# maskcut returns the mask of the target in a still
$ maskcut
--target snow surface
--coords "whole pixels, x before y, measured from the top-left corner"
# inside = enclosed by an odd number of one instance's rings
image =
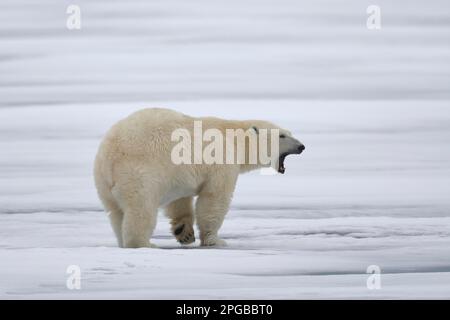
[[[340,1],[323,0],[305,3],[293,0],[191,1],[78,1],[82,10],[82,31],[68,31],[65,27],[67,1],[39,1],[3,0],[0,4],[0,299],[136,298],[140,299],[253,298],[339,298],[450,298],[450,87],[450,25],[448,1],[377,1],[383,12],[383,30],[371,32],[365,28],[367,4],[358,0]],[[234,199],[220,234],[229,242],[226,248],[181,247],[170,234],[168,221],[161,213],[153,241],[160,249],[118,249],[109,222],[97,198],[92,177],[93,158],[102,135],[116,121],[137,109],[156,106],[172,108],[193,115],[214,115],[229,118],[267,118],[289,129],[307,146],[303,155],[286,158],[286,174],[269,176],[255,172],[240,177]],[[68,265],[80,265],[82,273],[81,290],[69,290],[66,286]],[[368,290],[366,268],[372,264],[381,267],[381,290]]]
[[[166,104],[176,109],[193,114],[233,115],[239,118],[247,118],[257,113],[260,118],[272,119],[289,128],[306,144],[307,150],[299,157],[286,158],[286,175],[265,176],[255,172],[240,177],[232,206],[221,232],[229,247],[217,249],[202,249],[197,244],[182,249],[170,234],[168,221],[161,213],[153,241],[160,249],[117,249],[106,215],[97,200],[92,180],[92,163],[100,137],[110,124],[141,106],[117,105],[78,105],[8,108],[1,109],[0,233],[2,237],[0,248],[0,294],[2,298],[345,298],[450,298],[450,292],[450,198],[450,173],[448,164],[450,160],[450,111],[445,102],[340,102],[278,101],[274,111],[273,102],[233,101],[175,102]],[[66,288],[66,267],[75,264],[82,269],[82,289],[74,292]],[[368,290],[366,269],[369,265],[379,265],[382,271],[382,290]]]

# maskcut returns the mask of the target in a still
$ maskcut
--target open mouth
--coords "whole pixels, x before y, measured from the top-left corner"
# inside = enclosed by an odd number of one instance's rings
[[[286,173],[285,172],[285,170],[284,161],[287,155],[290,155],[287,153],[285,154],[280,155],[279,160],[278,172],[282,174]]]
[[[304,149],[304,146],[303,146],[298,149],[294,151],[281,154],[279,157],[278,166],[278,172],[282,174],[284,174],[286,169],[285,170],[284,161],[285,159],[288,155],[293,154],[301,154]]]

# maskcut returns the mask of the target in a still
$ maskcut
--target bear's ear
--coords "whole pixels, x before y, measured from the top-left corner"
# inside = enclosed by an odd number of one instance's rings
[[[255,126],[252,126],[252,129],[258,134],[259,133],[259,129]]]

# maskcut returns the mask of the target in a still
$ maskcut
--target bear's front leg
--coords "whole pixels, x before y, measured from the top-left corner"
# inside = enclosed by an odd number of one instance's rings
[[[226,242],[218,237],[218,232],[223,222],[225,216],[228,211],[235,185],[236,181],[236,177],[230,175],[225,179],[220,180],[219,183],[210,183],[199,195],[196,204],[196,215],[197,223],[200,233],[201,246],[225,246]]]

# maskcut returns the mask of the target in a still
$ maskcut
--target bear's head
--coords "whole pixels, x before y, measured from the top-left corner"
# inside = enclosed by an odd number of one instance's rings
[[[258,143],[256,147],[251,145],[248,146],[247,151],[250,153],[254,153],[258,155],[257,165],[250,169],[247,164],[242,167],[243,171],[249,170],[259,167],[272,167],[280,173],[284,174],[285,170],[284,161],[287,156],[293,154],[300,154],[305,150],[305,146],[297,139],[293,137],[291,132],[267,121],[257,120],[252,121],[248,121],[247,124],[251,130],[253,130],[258,138]],[[270,162],[260,156],[265,152],[270,158]]]

